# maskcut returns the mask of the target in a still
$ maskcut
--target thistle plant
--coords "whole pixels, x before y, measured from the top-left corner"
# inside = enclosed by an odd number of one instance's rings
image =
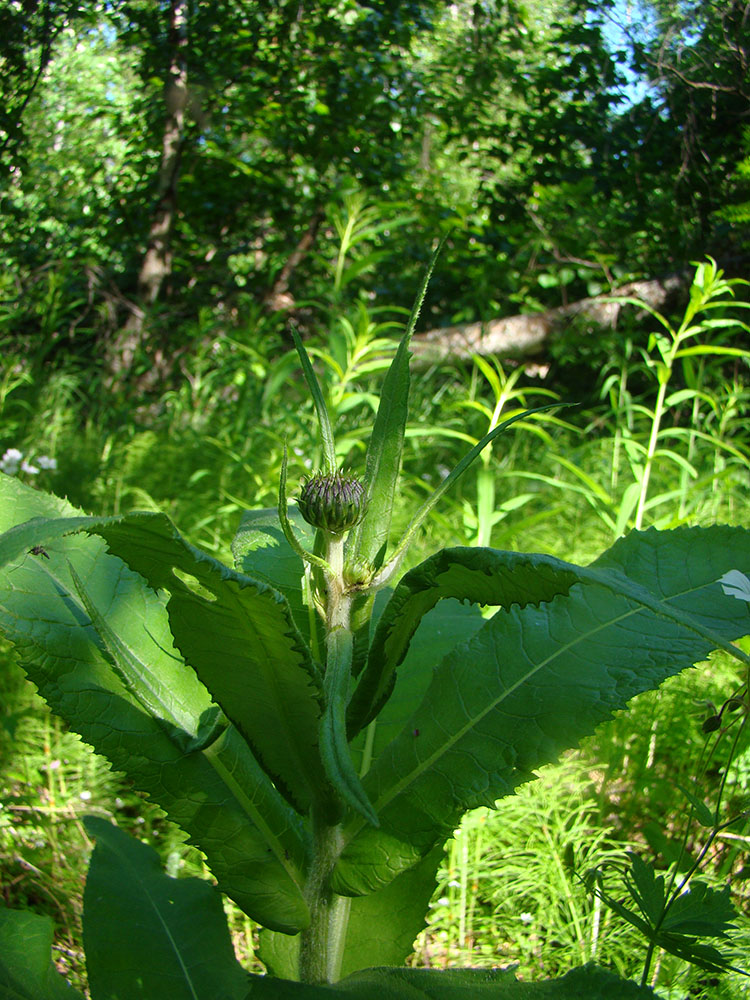
[[[333,429],[308,353],[297,341],[300,362],[317,410],[324,465],[302,485],[296,505],[289,503],[286,459],[282,465],[277,509],[246,511],[232,545],[233,568],[194,548],[158,511],[94,518],[4,475],[0,481],[0,628],[15,644],[21,664],[54,711],[155,801],[204,854],[217,884],[163,875],[154,852],[99,817],[87,818],[87,830],[96,839],[83,900],[84,940],[91,1000],[201,1000],[480,997],[631,998],[653,996],[650,989],[588,964],[549,984],[518,983],[512,970],[422,970],[401,968],[424,921],[444,843],[467,809],[493,806],[635,696],[719,649],[750,663],[733,641],[749,632],[747,606],[724,591],[727,574],[750,572],[750,531],[731,527],[634,532],[585,567],[547,556],[475,547],[444,548],[403,573],[404,555],[433,507],[488,445],[531,411],[501,421],[465,456],[416,512],[400,538],[390,538],[408,413],[409,347],[429,272],[384,383],[361,477],[338,468]],[[34,914],[0,910],[0,995],[43,1000],[77,996],[55,973],[50,958],[51,925]],[[269,975],[248,975],[232,954],[220,892],[263,926],[259,951]],[[688,953],[693,927],[683,928]]]

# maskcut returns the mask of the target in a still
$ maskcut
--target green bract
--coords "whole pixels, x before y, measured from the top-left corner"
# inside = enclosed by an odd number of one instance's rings
[[[317,473],[304,481],[298,501],[298,506],[303,517],[309,524],[334,534],[340,534],[354,527],[361,519],[365,511],[366,503],[364,485],[354,476],[338,471],[332,474]]]

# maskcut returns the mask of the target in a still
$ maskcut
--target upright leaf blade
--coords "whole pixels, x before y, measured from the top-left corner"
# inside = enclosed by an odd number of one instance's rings
[[[349,541],[349,549],[355,557],[378,566],[382,563],[385,554],[401,463],[405,430],[408,414],[410,380],[409,363],[410,358],[409,347],[430,279],[443,245],[443,239],[430,260],[404,334],[383,382],[378,410],[366,455],[365,481],[367,488],[367,507],[364,517],[352,531]]]
[[[321,713],[320,680],[308,650],[293,623],[287,603],[278,592],[224,566],[187,543],[164,515],[146,513],[90,524],[87,529],[102,534],[109,546],[155,589],[170,592],[167,609],[176,646],[232,722],[241,731],[276,784],[298,810],[306,812],[314,798],[324,800],[329,792],[318,746],[318,725]],[[196,579],[198,587],[177,578],[175,570]]]
[[[87,817],[84,824],[97,841],[89,867],[84,896],[83,931],[89,981],[93,996],[118,1000],[152,1000],[157,997],[168,997],[172,1000],[245,1000],[248,992],[248,976],[236,961],[219,893],[208,883],[196,878],[173,879],[161,871],[159,859],[154,849],[135,840],[102,818]]]

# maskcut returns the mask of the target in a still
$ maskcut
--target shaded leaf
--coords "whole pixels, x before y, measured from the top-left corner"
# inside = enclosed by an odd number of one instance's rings
[[[163,514],[142,513],[84,526],[105,538],[109,547],[156,590],[168,590],[167,610],[176,646],[229,718],[243,734],[278,787],[300,811],[307,811],[314,797],[322,800],[328,793],[318,746],[318,723],[320,716],[320,682],[310,654],[292,621],[286,600],[276,591],[226,567],[187,543]],[[175,570],[188,576],[181,580]]]
[[[236,568],[245,575],[264,583],[281,592],[288,602],[297,627],[303,636],[309,639],[312,629],[318,630],[319,616],[304,602],[304,565],[300,556],[292,549],[282,530],[276,508],[259,510],[244,511],[232,545],[232,551]],[[315,531],[303,518],[296,506],[289,508],[288,517],[302,544],[309,549],[313,547]]]
[[[663,875],[657,876],[653,865],[647,864],[639,855],[633,854],[631,858],[631,868],[632,882],[628,880],[628,888],[634,900],[649,923],[654,927],[662,917],[665,901],[665,880]]]
[[[0,997],[4,1000],[82,1000],[81,994],[68,984],[58,972],[52,961],[52,950],[54,925],[51,918],[28,912],[11,910],[0,906]]]
[[[356,973],[333,986],[312,986],[268,978],[253,977],[252,1000],[335,1000],[342,997],[385,1000],[498,1000],[614,1000],[652,1000],[656,995],[648,988],[639,986],[593,965],[569,971],[562,979],[538,983],[519,982],[510,970],[489,970],[471,969],[443,971],[416,969],[375,968]]]
[[[209,883],[196,878],[173,879],[161,871],[159,858],[153,848],[135,840],[105,820],[95,817],[85,818],[86,830],[98,840],[91,859],[84,895],[83,931],[89,982],[93,997],[111,1000],[155,1000],[158,996],[178,1000],[244,1000],[248,991],[248,977],[235,958],[220,895]]]
[[[406,574],[396,587],[379,620],[372,643],[367,665],[350,704],[350,731],[355,731],[375,716],[392,690],[396,671],[406,654],[413,635],[422,617],[442,599],[455,598],[484,605],[507,606],[548,601],[557,594],[566,593],[577,579],[576,567],[549,556],[519,554],[486,548],[456,547],[439,551]]]
[[[435,888],[435,875],[443,856],[443,849],[440,845],[418,864],[404,872],[386,886],[374,893],[351,899],[341,971],[341,976],[345,977],[357,971],[386,962],[395,966],[402,966],[413,950],[414,941],[425,925],[428,905]],[[285,979],[298,979],[299,973],[300,935],[293,936],[261,930],[258,955],[270,975]]]

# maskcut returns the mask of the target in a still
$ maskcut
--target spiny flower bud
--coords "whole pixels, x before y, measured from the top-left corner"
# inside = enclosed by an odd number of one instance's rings
[[[357,524],[365,512],[365,490],[363,484],[354,476],[339,471],[332,474],[315,474],[303,483],[298,503],[299,509],[304,519],[314,527],[323,529],[333,534],[340,534]]]

